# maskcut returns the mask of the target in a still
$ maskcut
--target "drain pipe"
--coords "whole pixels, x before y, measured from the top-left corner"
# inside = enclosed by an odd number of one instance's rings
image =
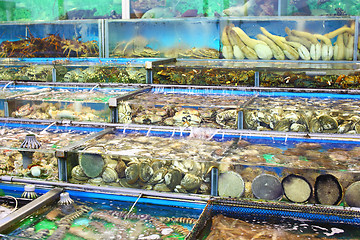
[[[1,219],[0,220],[0,233],[4,232],[11,227],[16,223],[33,213],[37,210],[44,206],[53,202],[59,199],[60,194],[63,190],[60,188],[55,188],[44,194],[38,198],[34,200],[17,210],[12,213]]]

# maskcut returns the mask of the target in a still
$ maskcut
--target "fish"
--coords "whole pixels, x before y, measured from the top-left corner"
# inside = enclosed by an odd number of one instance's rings
[[[223,9],[223,14],[225,14],[227,16],[243,16],[252,15],[250,11],[250,8],[254,5],[254,1],[256,0],[250,0],[248,1],[242,5],[235,6],[228,8],[224,10]]]
[[[144,13],[144,14],[141,18],[145,19],[156,18],[171,18],[176,16],[175,12],[170,8],[156,7],[154,8],[153,8]]]

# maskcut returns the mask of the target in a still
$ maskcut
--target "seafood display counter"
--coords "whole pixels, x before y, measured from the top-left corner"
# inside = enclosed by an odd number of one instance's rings
[[[84,21],[66,21],[38,22],[22,23],[18,22],[0,23],[0,30],[2,34],[0,40],[0,57],[7,58],[26,58],[49,57],[101,57],[103,53],[101,45],[101,37],[100,20],[86,20]]]
[[[125,95],[137,89],[136,87],[103,88],[96,85],[91,88],[89,87],[52,87],[44,88],[41,92],[31,93],[7,99],[9,113],[9,117],[33,119],[50,119],[57,120],[64,119],[80,121],[111,122],[112,111],[108,104],[109,98],[117,97],[121,95]]]
[[[176,59],[176,61],[164,63],[160,65],[154,64],[152,83],[156,84],[171,85],[196,85],[219,86],[267,87],[276,88],[305,88],[338,89],[357,89],[359,84],[359,66],[355,63],[334,63],[330,62],[326,63],[316,62],[277,62],[273,61],[267,62],[227,60],[196,60]]]
[[[55,155],[56,150],[72,144],[72,143],[77,142],[84,138],[102,130],[97,128],[63,127],[52,124],[47,126],[45,125],[25,124],[11,123],[1,123],[0,137],[1,145],[0,149],[1,157],[0,165],[1,171],[0,175],[4,175],[31,178],[37,178],[51,180],[59,180],[58,161]]]
[[[146,196],[124,195],[104,192],[84,191],[74,189],[66,191],[54,198],[52,202],[37,201],[40,209],[30,215],[26,216],[23,220],[15,222],[9,226],[1,228],[1,234],[2,239],[67,239],[102,239],[106,238],[113,239],[155,239],[170,238],[183,239],[189,234],[191,230],[205,206],[205,202],[197,201],[180,200],[165,198],[153,199]],[[15,191],[21,189],[21,186],[13,184],[2,184],[0,185]]]

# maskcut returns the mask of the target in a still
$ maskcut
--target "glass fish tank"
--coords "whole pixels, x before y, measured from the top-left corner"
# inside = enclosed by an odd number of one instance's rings
[[[288,4],[284,6],[284,12],[286,15],[317,16],[337,16],[341,17],[348,16],[359,16],[360,12],[359,8],[360,6],[358,2],[348,1],[342,1],[341,3],[331,0],[310,0],[305,2],[296,0],[290,0],[285,2]]]
[[[20,97],[16,97],[8,100],[9,112],[9,116],[17,118],[40,119],[50,119],[59,120],[64,119],[80,121],[110,122],[111,118],[111,110],[108,105],[108,100],[112,97],[116,97],[120,95],[125,95],[136,89],[134,88],[103,88],[95,86],[91,88],[81,87],[43,87],[42,91],[32,94],[28,94]]]
[[[137,83],[144,84],[148,83],[147,74],[145,67],[146,62],[156,61],[157,59],[120,59],[103,58],[99,59],[90,59],[87,62],[83,61],[79,62],[67,61],[58,62],[54,67],[56,70],[56,82],[67,82],[90,83]]]
[[[5,58],[32,58],[65,57],[101,57],[103,53],[101,52],[100,25],[100,21],[94,20],[82,21],[84,22],[74,21],[38,22],[30,23],[4,23],[0,24],[0,30],[2,34],[0,38],[0,57]]]
[[[337,63],[333,64],[329,63],[323,64],[319,63],[313,64],[302,64],[300,63],[298,68],[291,67],[288,63],[289,68],[270,69],[270,68],[259,72],[259,82],[261,87],[275,87],[306,88],[329,89],[358,89],[359,77],[359,69],[357,64],[339,64]]]
[[[2,122],[0,132],[0,143],[1,147],[0,152],[1,153],[0,174],[4,175],[31,178],[45,179],[50,180],[58,180],[58,166],[57,159],[55,156],[55,151],[80,140],[92,133],[100,131],[102,129],[90,128],[72,128],[50,125],[49,126],[29,124],[3,123]]]
[[[264,131],[275,130],[273,131],[294,132],[327,133],[330,134],[359,134],[358,121],[359,115],[357,101],[360,95],[323,93],[316,93],[316,97],[311,93],[294,93],[278,92],[268,93],[262,92],[243,109],[243,116],[244,128],[253,130]]]
[[[100,3],[98,1],[90,0],[85,3],[77,0],[67,1],[62,1],[42,0],[41,2],[34,0],[29,0],[27,1],[4,1],[0,6],[0,21],[29,21],[46,20],[44,21],[53,20],[67,20],[92,19],[121,18],[122,8],[122,0],[105,0]]]
[[[149,91],[140,93],[124,100],[119,99],[118,112],[118,122],[126,124],[135,124],[156,125],[169,126],[192,127],[225,128],[238,129],[238,116],[239,108],[256,94],[250,91],[212,89],[208,88],[190,88],[156,87]]]
[[[129,20],[125,21],[109,20],[107,24],[107,29],[105,38],[109,40],[107,43],[109,50],[105,55],[107,57],[136,58],[170,58],[177,57],[175,58],[217,59],[219,56],[219,28],[217,19],[201,19],[191,18],[189,19],[179,19],[163,20],[159,19],[153,20]],[[126,32],[128,33],[125,35],[121,33]]]
[[[26,86],[16,85],[12,81],[5,84],[1,84],[0,87],[0,117],[3,117],[8,116],[8,110],[7,99],[13,97],[29,93],[30,92],[39,90],[39,88],[37,87],[30,87]]]
[[[302,19],[294,17],[271,19],[265,17],[255,18],[248,17],[237,20],[220,20],[221,49],[222,57],[226,59],[230,59],[267,60],[288,60],[311,61],[352,61],[354,58],[354,43],[355,23],[353,18],[327,18],[302,17]]]
[[[153,69],[153,83],[156,84],[183,85],[199,85],[214,86],[218,85],[223,86],[255,86],[255,70],[248,65],[254,65],[245,63],[211,60],[177,60],[176,62],[160,65],[156,65]]]
[[[296,206],[275,203],[263,202],[255,203],[248,201],[238,201],[230,199],[212,199],[204,210],[200,218],[187,239],[242,239],[246,240],[255,239],[322,239],[326,240],[335,239],[355,239],[359,238],[360,231],[359,224],[359,216],[356,210],[341,209],[335,208],[326,208],[306,205]]]
[[[142,190],[150,190],[160,192],[167,192],[210,195],[211,185],[211,169],[215,166],[216,162],[232,144],[232,135],[219,134],[213,129],[194,129],[191,133],[186,131],[158,129],[152,130],[152,128],[145,129],[129,128],[123,128],[104,135],[98,138],[87,141],[75,151],[78,155],[78,159],[67,159],[68,181],[71,183],[130,188]]]
[[[348,140],[344,138],[327,138],[313,137],[307,138],[296,136],[272,136],[268,135],[257,136],[249,134],[240,136],[237,142],[227,150],[219,165],[218,194],[222,197],[228,197],[256,199],[302,203],[313,203],[325,205],[332,205],[359,206],[358,198],[351,195],[355,188],[350,186],[360,180],[360,170],[357,165],[357,157],[360,145],[358,139]],[[344,198],[344,193],[349,196]]]
[[[60,198],[56,198],[51,204],[39,203],[40,209],[9,227],[2,231],[1,235],[2,239],[51,239],[55,238],[68,239],[93,239],[97,238],[122,239],[154,239],[169,238],[184,239],[189,234],[205,206],[205,202],[162,198],[155,200],[144,196],[139,198],[135,195],[126,195],[102,192],[88,191],[70,190],[60,194]],[[16,192],[22,190],[21,185],[10,184],[15,186],[5,186],[7,192],[12,192],[16,197]],[[40,196],[44,195],[44,189],[36,189]]]

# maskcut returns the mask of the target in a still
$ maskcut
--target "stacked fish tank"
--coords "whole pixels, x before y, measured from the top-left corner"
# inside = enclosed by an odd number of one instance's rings
[[[109,106],[108,102],[110,98],[128,94],[128,93],[137,89],[137,88],[128,87],[118,88],[103,88],[95,85],[91,87],[43,87],[41,91],[19,96],[15,96],[7,99],[9,116],[15,118],[40,119],[46,119],[61,120],[63,119],[79,121],[110,122],[112,121],[112,111]]]
[[[89,128],[68,128],[54,125],[54,123],[47,125],[11,123],[1,123],[1,174],[2,176],[6,175],[10,176],[30,178],[45,179],[55,181],[59,180],[58,161],[55,155],[56,150],[62,148],[78,141],[93,133],[95,133],[103,129]]]
[[[90,20],[79,23],[80,22],[74,21],[38,22],[25,23],[7,22],[0,24],[0,30],[2,33],[0,40],[0,57],[5,58],[31,58],[72,57],[101,57],[102,55],[101,38],[99,37],[101,33],[100,26],[100,22],[97,20]]]
[[[4,83],[4,116],[0,130],[2,155],[1,180],[18,181],[99,191],[127,192],[127,196],[101,194],[100,200],[91,192],[82,193],[90,198],[61,202],[53,209],[46,209],[43,216],[33,216],[19,224],[14,232],[8,232],[7,239],[28,238],[71,238],[75,236],[87,239],[114,238],[148,239],[177,238],[199,239],[190,233],[200,211],[192,209],[188,215],[183,204],[180,210],[163,207],[163,211],[151,213],[144,196],[150,196],[154,202],[163,198],[197,200],[203,204],[212,197],[201,217],[213,217],[212,226],[198,225],[196,229],[206,227],[200,239],[259,238],[276,239],[331,237],[349,239],[358,237],[358,227],[352,229],[298,222],[284,225],[282,218],[270,228],[263,220],[274,215],[314,220],[314,212],[334,217],[351,217],[350,224],[358,225],[360,174],[358,165],[360,144],[360,119],[358,105],[359,66],[357,62],[359,45],[359,18],[348,14],[356,15],[356,3],[327,1],[278,1],[268,0],[191,2],[152,0],[134,0],[97,3],[89,2],[81,6],[74,1],[53,1],[53,15],[60,19],[88,19],[50,22],[1,22],[0,75]],[[19,81],[43,86],[34,92],[6,94]],[[131,204],[114,203],[120,198],[129,200]],[[8,20],[13,17],[8,4],[6,10]],[[344,222],[332,217],[328,224]],[[69,205],[71,212],[64,212],[64,205]],[[344,205],[344,211],[331,206]],[[129,84],[124,89],[117,83]],[[39,82],[59,82],[47,85]],[[299,13],[304,16],[285,16]],[[288,229],[301,229],[295,233]],[[255,212],[260,219],[250,215]],[[337,15],[313,17],[325,14]]]

